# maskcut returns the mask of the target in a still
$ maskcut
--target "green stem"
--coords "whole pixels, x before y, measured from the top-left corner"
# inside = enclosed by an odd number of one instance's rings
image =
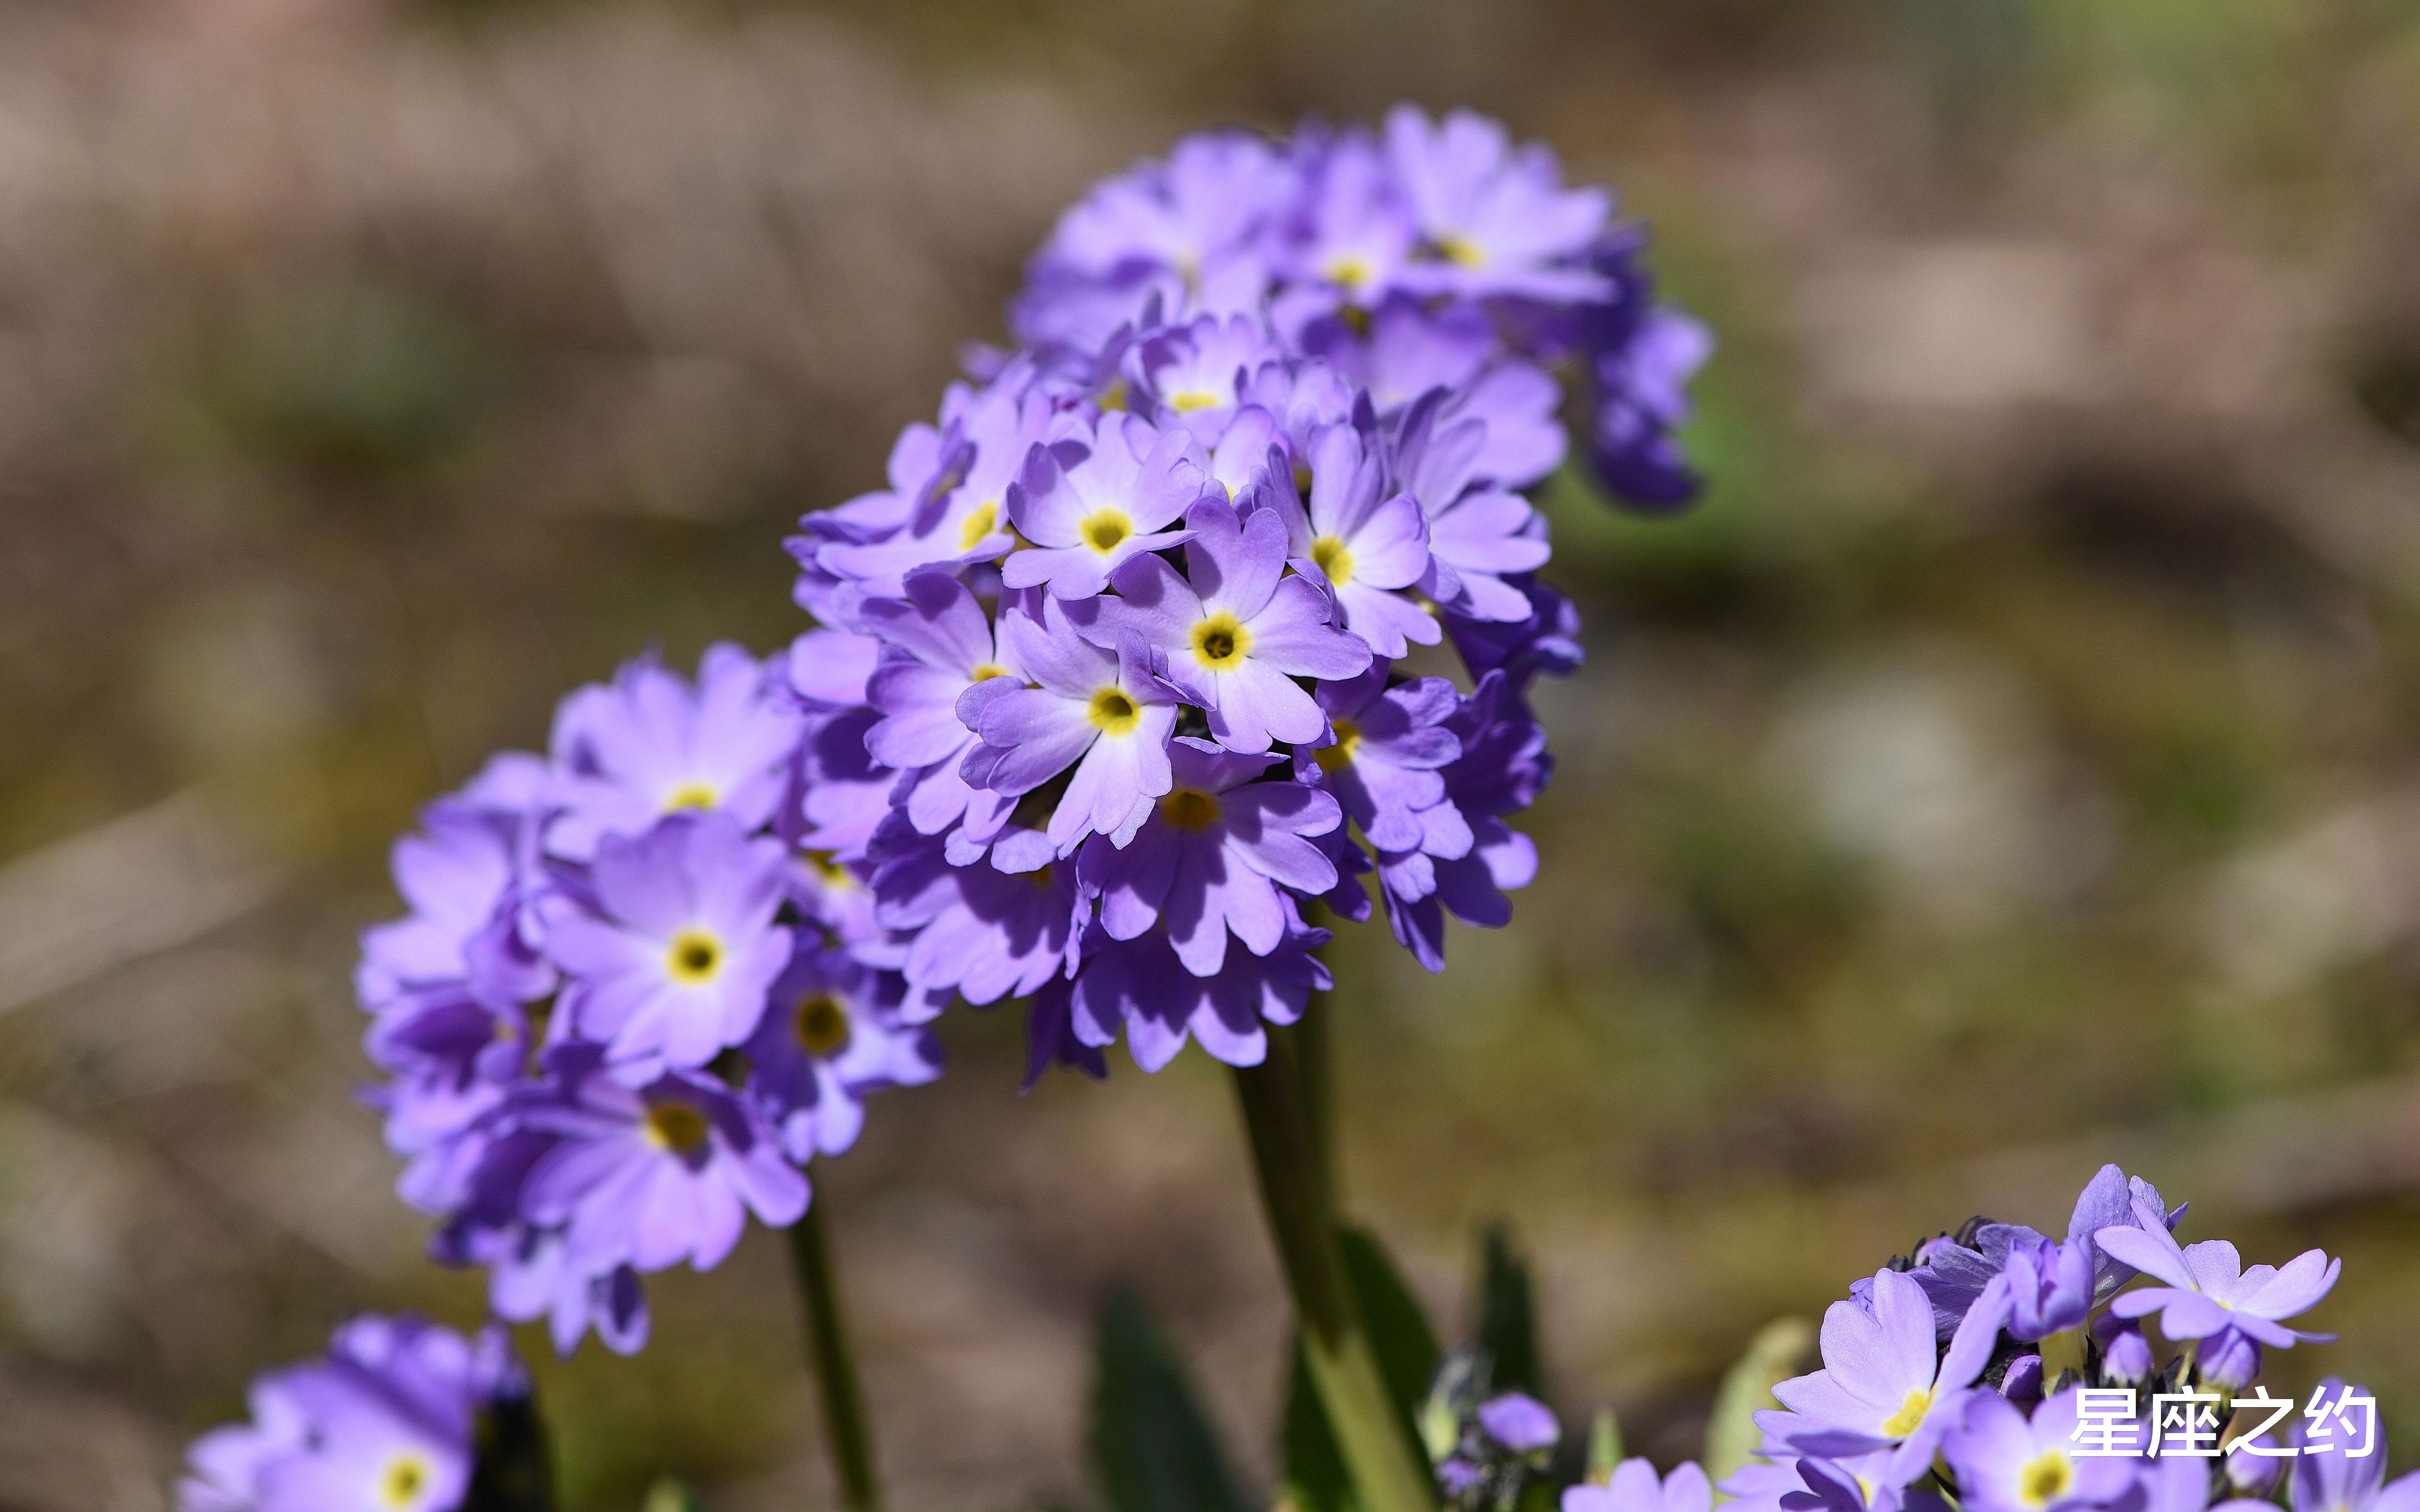
[[[817,1379],[827,1440],[840,1488],[842,1504],[850,1512],[880,1512],[882,1504],[867,1403],[845,1330],[838,1292],[836,1270],[822,1220],[824,1203],[820,1196],[789,1231],[794,1268],[801,1299],[808,1353]]]
[[[1335,1214],[1289,1042],[1273,1036],[1265,1060],[1259,1066],[1235,1068],[1234,1078],[1264,1209],[1297,1312],[1311,1377],[1366,1512],[1435,1512],[1432,1473],[1388,1391],[1346,1278],[1336,1240]]]
[[[1334,1145],[1335,1119],[1329,1005],[1326,994],[1313,994],[1298,1022],[1289,1030],[1294,1045],[1304,1112],[1319,1174],[1326,1190],[1326,1210],[1332,1216],[1342,1211],[1342,1192]]]

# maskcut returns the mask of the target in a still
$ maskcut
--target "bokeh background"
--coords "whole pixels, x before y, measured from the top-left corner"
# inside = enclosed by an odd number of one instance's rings
[[[1721,332],[1689,441],[1714,486],[1685,519],[1617,518],[1572,477],[1550,487],[1559,578],[1589,612],[1590,664],[1542,699],[1563,764],[1534,821],[1544,872],[1500,935],[1463,931],[1438,980],[1376,939],[1341,941],[1335,1011],[1348,1193],[1450,1328],[1464,1322],[1474,1225],[1509,1219],[1538,1267],[1558,1404],[1618,1407],[1635,1443],[1667,1462],[1693,1451],[1715,1379],[1750,1333],[1977,1211],[2055,1229],[2090,1170],[2115,1157],[2270,1261],[2318,1242],[2348,1262],[2318,1321],[2348,1341],[2281,1361],[2289,1382],[2331,1365],[2371,1383],[2407,1446],[2420,1441],[2420,8],[2403,0],[985,0],[693,4],[542,0],[17,0],[0,10],[0,1498],[11,1512],[162,1509],[180,1444],[354,1306],[416,1305],[467,1324],[479,1284],[428,1267],[367,1114],[347,974],[358,928],[393,912],[387,841],[495,747],[541,743],[553,698],[649,644],[684,662],[719,636],[768,651],[800,630],[780,540],[793,517],[871,486],[897,425],[929,412],[962,340],[994,337],[1021,257],[1085,183],[1202,124],[1372,116],[1399,98],[1496,111],[1653,221],[1666,285]],[[822,1172],[902,1512],[1087,1504],[1079,1434],[1092,1309],[1119,1277],[1162,1308],[1251,1473],[1267,1484],[1287,1316],[1217,1067],[1054,1081],[1020,1100],[1014,1017],[954,1013],[943,1082],[880,1100],[860,1149]],[[732,1510],[828,1501],[778,1241],[758,1232],[720,1273],[659,1277],[653,1347],[543,1366],[577,1508],[630,1507],[658,1471],[687,1473]]]

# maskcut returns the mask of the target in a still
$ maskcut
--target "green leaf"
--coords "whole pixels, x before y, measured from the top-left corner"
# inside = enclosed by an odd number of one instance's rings
[[[1413,1424],[1439,1359],[1439,1348],[1424,1312],[1376,1239],[1361,1228],[1342,1227],[1338,1236],[1343,1267],[1388,1390],[1400,1411],[1404,1430],[1417,1443]],[[1338,1443],[1319,1399],[1298,1335],[1295,1345],[1282,1436],[1285,1473],[1296,1512],[1345,1512],[1357,1506]]]
[[[1210,1421],[1201,1408],[1186,1372],[1143,1299],[1123,1287],[1111,1292],[1100,1311],[1089,1448],[1104,1493],[1113,1512],[1248,1512]]]
[[[1585,1477],[1590,1484],[1609,1485],[1614,1471],[1623,1458],[1623,1442],[1616,1414],[1608,1408],[1599,1410],[1592,1423],[1590,1436]]]
[[[1703,1463],[1708,1478],[1718,1483],[1747,1463],[1761,1437],[1752,1419],[1753,1412],[1780,1406],[1772,1392],[1773,1385],[1803,1371],[1816,1342],[1816,1328],[1804,1319],[1789,1318],[1775,1320],[1761,1331],[1725,1377],[1709,1421]]]
[[[1513,1249],[1508,1229],[1502,1225],[1490,1226],[1483,1234],[1480,1287],[1478,1341],[1491,1361],[1491,1390],[1499,1392],[1518,1390],[1534,1396],[1544,1396],[1544,1372],[1537,1337],[1531,1279],[1526,1260]]]

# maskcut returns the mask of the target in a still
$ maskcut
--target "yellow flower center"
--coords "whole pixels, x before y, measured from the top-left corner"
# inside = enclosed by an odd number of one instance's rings
[[[1139,707],[1127,693],[1116,687],[1105,687],[1096,690],[1088,702],[1087,718],[1094,727],[1111,736],[1122,736],[1129,733],[1139,722]]]
[[[1185,832],[1199,832],[1218,820],[1221,811],[1219,802],[1211,793],[1192,788],[1177,788],[1159,801],[1162,820],[1171,827]]]
[[[1368,259],[1353,255],[1345,255],[1331,260],[1324,270],[1330,281],[1349,288],[1358,288],[1373,277],[1373,270]]]
[[[668,1100],[650,1105],[645,1118],[645,1134],[650,1144],[659,1150],[684,1154],[707,1139],[708,1126],[704,1113],[686,1102]]]
[[[996,501],[987,501],[980,505],[966,517],[960,531],[959,547],[962,551],[972,549],[996,531],[1000,515],[1000,504]]]
[[[1313,751],[1313,759],[1324,772],[1334,773],[1351,764],[1362,733],[1351,720],[1339,719],[1334,721],[1335,744]]]
[[[1179,391],[1169,395],[1166,401],[1170,408],[1182,414],[1219,407],[1224,401],[1217,394],[1206,390],[1191,389]]]
[[[690,782],[678,787],[666,797],[663,806],[664,811],[673,812],[686,810],[707,810],[714,809],[719,801],[718,792],[711,786],[702,782]]]
[[[1479,268],[1485,262],[1485,254],[1477,244],[1462,237],[1448,236],[1439,239],[1436,244],[1439,252],[1450,261],[1466,268]]]
[[[2027,1463],[2019,1474],[2019,1499],[2024,1505],[2042,1508],[2066,1494],[2073,1480],[2072,1467],[2068,1456],[2054,1448]]]
[[[805,863],[822,884],[828,887],[842,889],[853,888],[858,886],[858,878],[830,852],[801,851],[799,855]]]
[[[674,938],[667,958],[669,969],[675,980],[685,985],[696,986],[710,981],[718,972],[722,957],[721,942],[712,934],[701,930],[684,930]]]
[[[1350,581],[1354,567],[1355,557],[1342,540],[1331,534],[1323,534],[1313,540],[1310,556],[1333,586],[1342,586]]]
[[[1191,643],[1198,660],[1211,671],[1223,671],[1238,666],[1248,654],[1250,643],[1250,633],[1232,612],[1221,610],[1197,623],[1191,632]]]
[[[399,1451],[388,1458],[380,1475],[380,1495],[382,1505],[399,1510],[416,1506],[434,1477],[434,1470],[427,1457],[416,1451]]]
[[[1881,1424],[1881,1432],[1887,1437],[1900,1438],[1912,1433],[1921,1424],[1932,1402],[1932,1393],[1928,1389],[1908,1391],[1900,1410]]]
[[[1097,398],[1096,402],[1101,409],[1107,412],[1125,411],[1128,407],[1128,387],[1125,379],[1120,378],[1109,384]]]
[[[1105,507],[1088,516],[1078,526],[1079,538],[1096,553],[1108,554],[1133,533],[1131,518],[1123,511],[1112,507]]]
[[[850,1039],[851,1026],[846,1011],[838,1000],[829,994],[817,994],[805,998],[797,1005],[793,1020],[793,1030],[798,1042],[811,1056],[827,1059],[846,1046]]]
[[[994,662],[981,662],[969,670],[971,682],[979,683],[1010,675],[1009,668]]]

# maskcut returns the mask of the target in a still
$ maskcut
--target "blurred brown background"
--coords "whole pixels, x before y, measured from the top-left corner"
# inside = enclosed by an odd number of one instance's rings
[[[2335,1367],[2375,1387],[2412,1463],[2420,1430],[2420,8],[2405,0],[1646,0],[720,5],[530,0],[23,0],[0,9],[0,1508],[157,1510],[185,1438],[236,1413],[251,1372],[315,1350],[348,1308],[414,1304],[468,1323],[479,1284],[427,1266],[367,1114],[347,976],[358,927],[391,913],[386,842],[493,747],[540,742],[552,699],[650,642],[685,661],[716,636],[770,650],[800,628],[779,541],[792,517],[875,483],[894,427],[931,409],[961,340],[993,337],[1021,255],[1085,183],[1200,124],[1371,116],[1400,97],[1496,111],[1654,220],[1667,284],[1722,333],[1691,440],[1714,486],[1691,518],[1626,522],[1559,483],[1557,574],[1590,612],[1590,667],[1544,697],[1563,765],[1535,821],[1545,872],[1502,935],[1463,933],[1441,980],[1368,938],[1337,949],[1348,1191],[1448,1320],[1460,1320],[1472,1225],[1509,1217],[1539,1263],[1559,1405],[1614,1404],[1651,1454],[1691,1454],[1714,1378],[1750,1332],[1978,1209],[2055,1229],[2094,1165],[2117,1157],[2268,1261],[2318,1242],[2347,1257],[2346,1282],[2312,1321],[2349,1339],[2281,1361],[2288,1381]],[[818,1175],[848,1270],[898,1506],[989,1512],[1086,1497],[1077,1450],[1090,1311],[1108,1279],[1133,1277],[1171,1318],[1233,1438],[1265,1475],[1286,1314],[1216,1067],[1055,1082],[1019,1101],[1012,1016],[954,1014],[944,1082],[881,1100],[861,1149]],[[822,1504],[827,1496],[777,1244],[760,1232],[718,1273],[658,1277],[653,1348],[546,1366],[575,1505],[628,1508],[656,1471],[690,1473],[728,1509]]]

